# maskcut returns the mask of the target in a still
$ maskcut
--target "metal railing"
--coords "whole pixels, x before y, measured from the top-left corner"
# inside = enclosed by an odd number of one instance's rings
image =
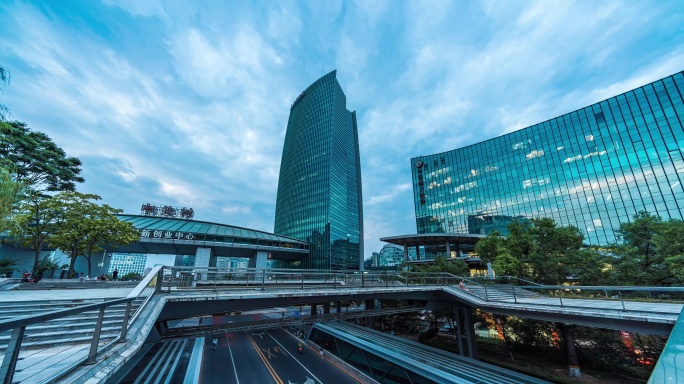
[[[12,384],[26,332],[27,327],[59,319],[64,319],[76,315],[82,315],[87,312],[98,311],[96,322],[92,330],[92,338],[89,343],[88,354],[75,359],[71,364],[67,364],[57,372],[51,375],[49,380],[53,380],[64,375],[82,364],[92,364],[96,362],[98,354],[106,350],[115,343],[125,343],[129,326],[155,291],[157,282],[161,276],[162,266],[157,266],[124,298],[109,300],[98,303],[81,305],[76,307],[0,321],[0,332],[11,331],[11,334],[5,355],[0,366],[0,376],[5,384]],[[100,341],[106,309],[125,303],[123,317],[120,321],[120,331],[117,337],[105,344],[101,345]],[[132,305],[135,300],[143,300],[131,316]]]
[[[553,299],[544,301],[538,300],[534,304],[568,307],[568,299],[582,299],[620,301],[622,310],[627,311],[631,309],[625,304],[632,301],[684,303],[684,287],[568,286],[543,285],[527,280],[509,276],[495,278],[467,277],[453,275],[445,272],[345,271],[245,268],[171,267],[164,267],[162,288],[165,292],[208,289],[213,291],[239,289],[247,289],[263,290],[288,288],[297,289],[395,287],[438,286],[451,286],[460,287],[462,291],[487,302],[512,302],[518,304],[531,299]]]
[[[302,289],[327,287],[331,288],[408,286],[425,285],[451,285],[456,284],[463,278],[446,273],[416,272],[395,272],[389,271],[369,272],[289,269],[241,268],[183,267],[164,267],[161,291],[170,292],[174,290],[199,290],[203,289],[220,290],[245,288],[265,290],[275,288],[298,288]]]

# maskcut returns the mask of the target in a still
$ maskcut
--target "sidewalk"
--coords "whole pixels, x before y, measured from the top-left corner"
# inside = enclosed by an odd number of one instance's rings
[[[38,301],[61,300],[99,299],[110,299],[126,297],[134,288],[129,287],[122,288],[104,288],[82,289],[59,289],[37,290],[22,290],[0,291],[0,309],[2,302],[25,302]]]

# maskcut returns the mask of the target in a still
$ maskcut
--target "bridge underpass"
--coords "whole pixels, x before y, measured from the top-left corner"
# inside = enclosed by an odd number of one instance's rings
[[[255,277],[278,272],[273,270],[230,271],[209,269],[204,273],[213,274],[215,279],[224,279],[231,286],[221,286],[220,281],[209,289],[181,285],[175,277],[178,268],[156,268],[147,283],[156,287],[155,292],[140,308],[132,318],[124,319],[131,330],[117,343],[97,349],[94,353],[94,365],[72,367],[65,377],[73,378],[100,372],[99,377],[104,381],[120,368],[147,343],[156,343],[169,331],[163,325],[166,321],[207,315],[259,308],[320,304],[348,300],[408,299],[427,304],[427,308],[448,305],[461,308],[480,308],[496,313],[524,313],[526,317],[557,321],[574,321],[584,325],[663,334],[670,332],[682,308],[682,304],[655,302],[641,302],[610,298],[604,300],[555,297],[533,293],[536,287],[485,286],[469,281],[467,291],[457,287],[460,277],[443,274],[368,274],[360,275],[356,272],[323,272],[281,271],[307,281],[334,281],[332,285],[303,284],[298,288],[262,282],[261,286],[254,286]],[[14,332],[18,337],[10,346],[3,360],[3,367],[12,365],[11,356],[19,356],[22,332]],[[581,291],[602,290],[606,287],[555,287],[556,292],[572,291],[573,298],[579,296]],[[13,329],[26,324],[33,324],[31,319],[0,322],[0,331]],[[637,290],[663,291],[662,288],[607,287],[612,292],[627,292]],[[238,288],[241,284],[250,282],[248,274],[252,274],[250,288]],[[684,292],[684,288],[673,288],[668,291],[674,294]],[[610,323],[618,323],[611,328]],[[52,317],[60,315],[53,312]]]
[[[324,323],[335,321],[358,319],[403,313],[410,313],[420,311],[421,307],[403,307],[383,309],[357,310],[358,311],[310,315],[293,317],[284,317],[266,318],[258,320],[248,321],[235,321],[240,316],[212,316],[213,323],[206,323],[190,326],[180,323],[176,326],[168,326],[165,334],[161,335],[162,339],[184,338],[201,336],[207,333],[224,332],[250,331],[264,329],[281,328],[291,326],[299,327],[316,323]]]

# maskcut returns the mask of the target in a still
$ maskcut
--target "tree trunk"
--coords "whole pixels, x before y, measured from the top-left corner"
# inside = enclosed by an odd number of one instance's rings
[[[35,249],[35,253],[34,262],[33,271],[37,271],[39,266],[40,260],[40,253],[42,248],[42,244],[41,242],[40,246]]]
[[[581,374],[574,340],[575,335],[576,327],[575,325],[563,324],[559,324],[559,329],[563,334],[563,338],[565,345],[565,355],[566,361],[568,368],[568,375],[573,378],[580,378]]]
[[[89,277],[93,277],[92,274],[92,268],[91,261],[90,257],[88,257],[84,255],[84,258],[86,258],[88,267],[88,272],[87,276]]]

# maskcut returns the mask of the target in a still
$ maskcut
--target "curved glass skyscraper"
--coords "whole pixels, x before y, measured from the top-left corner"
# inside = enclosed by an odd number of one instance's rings
[[[346,109],[346,98],[336,78],[336,71],[332,71],[312,84],[297,97],[291,107],[282,156],[276,205],[274,233],[310,242],[310,256],[298,265],[307,269],[360,269],[363,265],[362,191],[356,114]]]
[[[414,198],[418,233],[446,232],[488,234],[495,230],[505,234],[511,221],[545,217],[552,218],[560,225],[574,225],[583,231],[588,244],[603,245],[615,241],[615,232],[621,223],[629,221],[637,212],[644,210],[666,219],[683,219],[684,209],[684,71],[581,109],[499,137],[451,151],[412,158]]]

